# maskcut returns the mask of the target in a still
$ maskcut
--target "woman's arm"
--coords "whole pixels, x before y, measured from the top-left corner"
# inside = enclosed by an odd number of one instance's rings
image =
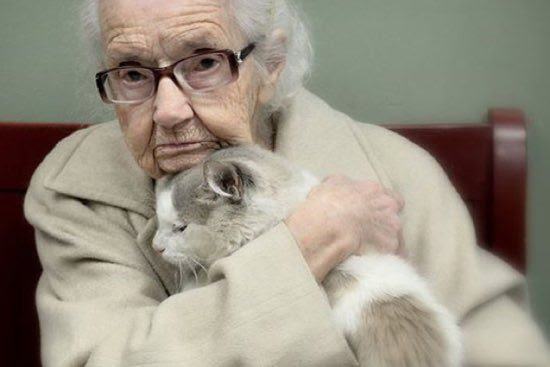
[[[96,202],[86,202],[52,191],[44,186],[44,176],[49,167],[44,163],[34,176],[26,200],[25,210],[27,218],[35,228],[37,245],[44,271],[37,290],[37,302],[41,326],[42,356],[44,366],[204,366],[260,366],[264,365],[339,366],[355,365],[355,360],[343,337],[332,324],[329,306],[286,227],[281,224],[231,256],[216,263],[211,272],[216,281],[208,286],[168,297],[158,277],[136,244],[136,232],[133,228],[131,217],[137,214]]]

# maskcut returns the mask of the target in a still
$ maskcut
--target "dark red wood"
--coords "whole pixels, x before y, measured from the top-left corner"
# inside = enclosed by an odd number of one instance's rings
[[[4,302],[0,302],[0,355],[4,366],[40,366],[38,317],[35,306],[34,295],[36,286],[41,270],[35,246],[33,229],[25,220],[23,214],[23,205],[24,195],[33,172],[48,152],[54,147],[57,142],[83,126],[79,124],[2,123],[0,123],[0,242],[2,249],[0,259],[0,288],[4,294]]]
[[[431,153],[444,168],[453,183],[467,205],[473,218],[479,243],[484,247],[490,249],[492,248],[490,225],[491,210],[492,166],[492,135],[491,126],[487,124],[437,124],[435,125],[389,125],[388,128],[406,137]]]
[[[466,203],[472,215],[480,244],[509,262],[520,270],[525,270],[525,217],[526,167],[525,121],[520,110],[490,110],[488,124],[387,125],[390,129],[405,136],[431,153],[442,165]],[[0,302],[0,353],[4,365],[39,366],[38,324],[34,302],[34,294],[40,268],[35,248],[32,228],[25,222],[22,211],[23,197],[31,176],[38,164],[59,140],[85,125],[78,124],[0,123],[0,212],[0,242],[3,251],[0,257],[0,288],[9,302]]]
[[[59,140],[69,135],[76,130],[86,126],[83,124],[58,124],[1,122],[0,127],[0,190],[21,190],[25,191],[34,170],[46,155],[55,145]]]
[[[493,157],[492,228],[492,249],[521,270],[525,270],[526,253],[525,249],[526,237],[526,187],[527,183],[526,120],[522,111],[515,109],[494,109],[489,112],[489,121],[492,127],[494,144]]]
[[[441,164],[466,203],[473,218],[480,245],[497,255],[522,272],[526,269],[526,185],[527,169],[526,146],[526,121],[522,111],[515,109],[490,109],[488,124],[423,124],[413,125],[391,124],[385,126],[406,137],[431,153]]]
[[[0,192],[0,244],[2,248],[2,254],[0,258],[0,288],[4,294],[4,301],[0,302],[0,354],[2,358],[2,365],[11,366],[39,366],[39,337],[38,322],[34,299],[34,292],[41,270],[36,252],[32,227],[25,220],[23,216],[23,204],[24,192]]]

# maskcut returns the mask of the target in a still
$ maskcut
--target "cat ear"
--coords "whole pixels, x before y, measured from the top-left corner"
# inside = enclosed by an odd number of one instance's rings
[[[208,161],[204,164],[203,173],[204,179],[208,187],[216,194],[222,197],[227,198],[232,202],[237,203],[241,201],[243,196],[243,182],[238,167],[230,163],[224,163],[216,161]]]

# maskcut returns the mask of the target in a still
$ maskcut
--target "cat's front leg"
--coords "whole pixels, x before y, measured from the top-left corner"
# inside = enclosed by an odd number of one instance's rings
[[[461,355],[460,332],[453,319],[444,307],[438,304],[423,281],[405,261],[393,255],[370,255],[361,257],[352,257],[337,268],[336,275],[329,279],[326,287],[333,310],[334,319],[343,331],[362,366],[389,367],[460,367]]]

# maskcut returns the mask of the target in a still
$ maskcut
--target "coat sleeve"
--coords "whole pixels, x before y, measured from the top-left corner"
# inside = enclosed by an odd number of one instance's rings
[[[491,366],[550,366],[548,346],[541,332],[530,315],[527,305],[524,277],[500,260],[478,247],[472,221],[466,206],[440,166],[428,153],[404,138],[383,128],[367,124],[356,124],[354,128],[357,136],[383,182],[403,195],[406,203],[402,216],[405,244],[410,254],[410,260],[431,285],[434,292],[441,302],[454,313],[459,321],[463,334],[465,365],[478,367]]]
[[[218,262],[211,271],[217,280],[210,285],[168,297],[158,277],[136,244],[136,232],[133,228],[131,217],[134,213],[100,203],[81,200],[52,191],[44,186],[44,175],[50,168],[44,163],[35,174],[26,198],[25,209],[27,219],[35,228],[37,246],[43,269],[36,295],[41,331],[42,362],[45,367],[166,366],[352,366],[357,364],[343,337],[333,324],[325,295],[317,284],[287,228],[280,224],[231,256]]]

